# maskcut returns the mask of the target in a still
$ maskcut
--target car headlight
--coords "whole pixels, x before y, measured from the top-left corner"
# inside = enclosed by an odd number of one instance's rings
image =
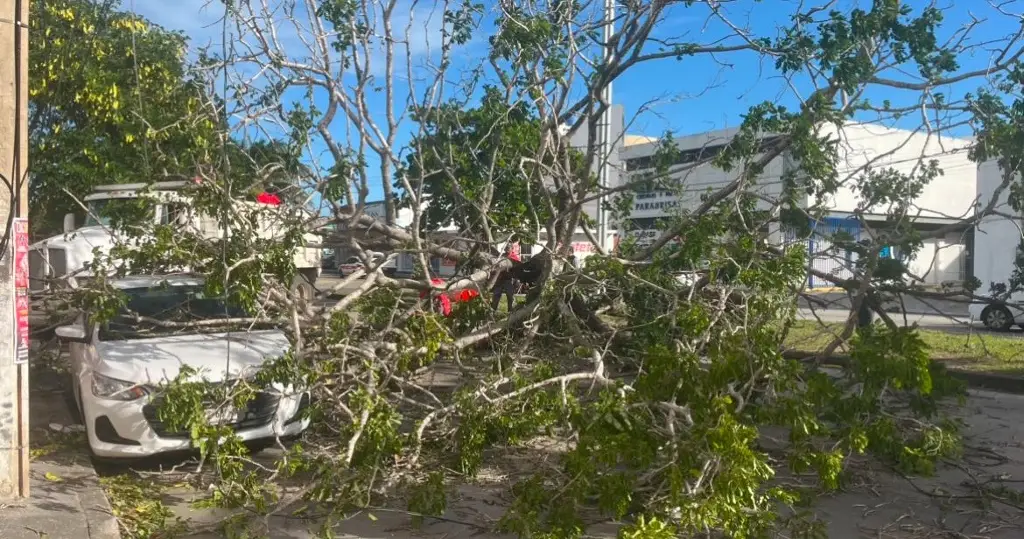
[[[92,391],[93,395],[100,398],[122,401],[133,401],[148,395],[149,391],[146,387],[130,382],[115,379],[97,373],[93,373],[92,378]]]

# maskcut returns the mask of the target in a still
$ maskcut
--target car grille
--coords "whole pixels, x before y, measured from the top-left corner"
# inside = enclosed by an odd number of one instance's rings
[[[33,249],[29,251],[29,275],[30,279],[29,286],[31,291],[40,291],[45,289],[47,278],[47,262],[42,250],[37,249]]]
[[[59,248],[50,248],[48,251],[49,264],[51,276],[57,278],[64,277],[67,273],[67,269],[66,250]]]
[[[224,425],[230,427],[237,432],[263,427],[271,423],[276,414],[280,400],[280,395],[266,392],[259,392],[252,400],[248,402],[240,416],[242,420]],[[176,431],[171,431],[160,421],[157,411],[160,404],[159,397],[151,403],[143,407],[143,413],[146,420],[158,437],[167,438],[187,438],[191,435],[188,430]]]

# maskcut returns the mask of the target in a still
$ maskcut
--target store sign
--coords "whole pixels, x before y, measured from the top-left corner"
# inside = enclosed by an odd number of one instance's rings
[[[14,363],[19,364],[27,363],[29,355],[29,327],[30,301],[28,293],[29,283],[29,246],[28,223],[27,218],[14,218],[12,228],[13,250],[14,298],[14,316],[15,344]]]
[[[593,243],[588,241],[586,242],[573,242],[572,245],[573,252],[579,254],[587,254],[595,252],[595,247]]]
[[[651,202],[636,202],[634,205],[634,211],[644,211],[663,210],[667,210],[678,206],[678,200],[661,200],[663,201]]]
[[[363,214],[374,218],[378,220],[384,220],[386,216],[386,207],[383,201],[379,201],[375,202],[366,202],[363,208]]]
[[[635,243],[638,245],[648,245],[654,242],[662,231],[655,229],[640,229],[628,232],[629,236],[635,239]]]
[[[664,231],[656,229],[640,229],[627,232],[630,237],[635,238],[635,243],[640,246],[646,246],[655,242],[661,235]],[[678,244],[681,239],[677,236],[669,240],[667,244],[671,245]]]

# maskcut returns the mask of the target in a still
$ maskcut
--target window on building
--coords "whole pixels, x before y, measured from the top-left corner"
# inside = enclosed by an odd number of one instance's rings
[[[711,145],[679,151],[672,162],[672,166],[681,165],[692,163],[713,158],[722,152],[729,144],[720,144],[718,145]],[[654,168],[656,161],[660,156],[654,155],[650,155],[626,160],[626,168],[627,172]],[[761,146],[762,150],[781,138],[774,136],[772,137],[767,137],[761,141]]]

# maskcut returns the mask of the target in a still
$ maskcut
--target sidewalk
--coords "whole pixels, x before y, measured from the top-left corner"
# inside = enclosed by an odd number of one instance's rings
[[[31,497],[26,500],[12,500],[0,503],[0,538],[9,539],[119,539],[120,535],[116,521],[110,511],[110,506],[100,486],[95,472],[91,466],[71,463],[63,464],[34,461],[31,472]]]
[[[95,470],[83,450],[85,441],[80,433],[59,431],[60,427],[74,424],[63,393],[53,376],[41,375],[31,380],[30,415],[32,452],[30,498],[22,499],[0,500],[0,539],[119,539],[120,533],[109,503],[99,483]]]

